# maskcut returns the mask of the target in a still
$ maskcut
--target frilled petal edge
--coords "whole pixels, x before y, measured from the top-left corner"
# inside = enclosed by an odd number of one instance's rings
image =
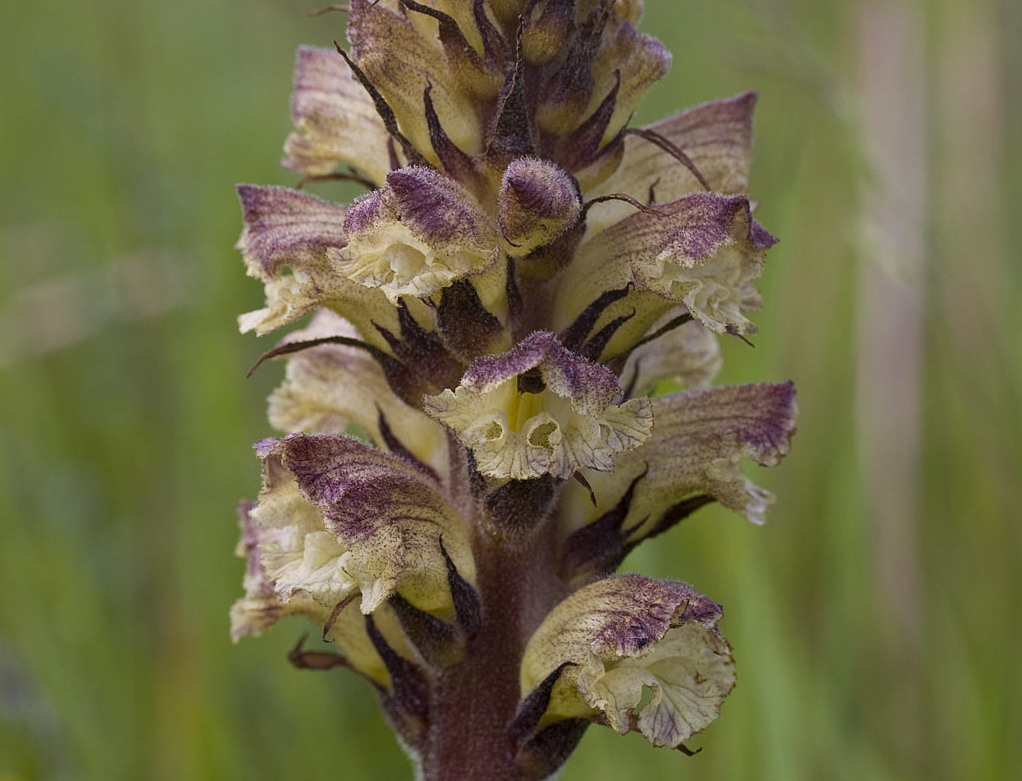
[[[528,642],[522,666],[521,689],[525,698],[555,670],[563,670],[550,693],[549,705],[540,725],[567,718],[587,718],[609,725],[618,732],[639,731],[654,745],[677,747],[718,717],[721,703],[734,686],[735,679],[730,647],[716,628],[723,612],[718,605],[682,583],[662,581],[638,575],[624,575],[590,583],[564,600],[547,617]]]
[[[446,620],[454,618],[455,608],[448,580],[447,560],[448,556],[462,578],[471,584],[475,577],[474,562],[467,537],[467,526],[443,497],[439,485],[412,464],[349,436],[292,434],[278,442],[284,466],[293,474],[304,497],[323,513],[327,527],[350,551],[344,567],[362,593],[362,613],[372,612],[396,593],[416,608]]]
[[[458,387],[424,399],[424,411],[454,431],[463,444],[472,449],[480,472],[498,478],[525,479],[547,474],[564,480],[580,469],[612,471],[614,455],[638,446],[650,433],[652,426],[649,399],[634,399],[616,405],[621,389],[611,371],[566,349],[550,332],[535,332],[507,353],[479,359],[469,367]]]

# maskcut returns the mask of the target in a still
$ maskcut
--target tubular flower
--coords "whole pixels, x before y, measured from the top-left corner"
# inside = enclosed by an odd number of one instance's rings
[[[245,224],[239,244],[248,273],[265,284],[266,306],[239,318],[242,330],[264,335],[312,315],[261,358],[286,361],[285,380],[269,399],[269,420],[284,436],[256,443],[264,477],[257,501],[240,507],[245,594],[231,610],[232,636],[259,634],[292,613],[315,625],[331,648],[295,647],[290,661],[305,669],[349,668],[368,679],[425,780],[538,781],[557,772],[591,722],[642,734],[655,745],[678,748],[715,719],[735,680],[729,645],[718,630],[722,608],[683,583],[613,573],[631,549],[714,501],[759,524],[773,498],[741,472],[744,459],[772,467],[787,453],[796,420],[791,383],[713,387],[722,359],[717,339],[754,332],[749,312],[761,304],[754,286],[774,238],[756,221],[747,193],[754,94],[709,103],[644,128],[627,124],[644,91],[667,71],[671,56],[657,40],[638,31],[640,0],[353,0],[348,7],[347,46],[299,49],[284,164],[312,181],[348,180],[369,189],[348,206],[282,187],[238,186]]]
[[[665,582],[637,575],[624,575],[593,582],[572,594],[552,610],[534,634],[525,652],[521,672],[522,691],[534,692],[534,702],[521,712],[540,728],[558,720],[584,718],[607,724],[622,734],[635,729],[657,746],[683,747],[683,741],[712,722],[735,681],[730,648],[716,628],[722,614],[720,606],[681,583]],[[643,698],[644,687],[653,691],[647,703]]]

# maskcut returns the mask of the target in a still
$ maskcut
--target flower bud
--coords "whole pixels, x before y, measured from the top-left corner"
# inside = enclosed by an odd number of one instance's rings
[[[573,0],[546,0],[546,2],[537,4],[526,24],[522,39],[523,54],[526,62],[534,66],[546,65],[561,55],[573,32],[575,25],[575,9]]]
[[[505,171],[498,197],[500,226],[504,237],[511,246],[510,255],[525,256],[538,247],[550,244],[576,223],[581,212],[581,203],[578,188],[572,176],[553,163],[535,158],[521,158],[511,163]]]

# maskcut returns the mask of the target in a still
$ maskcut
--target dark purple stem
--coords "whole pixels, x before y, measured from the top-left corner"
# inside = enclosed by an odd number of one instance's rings
[[[515,544],[489,530],[466,492],[459,503],[464,514],[472,513],[477,574],[476,583],[482,611],[482,622],[461,663],[436,673],[431,686],[430,724],[421,755],[423,781],[533,781],[532,777],[518,768],[508,729],[520,703],[519,672],[525,644],[548,611],[565,595],[565,587],[556,574],[554,526],[548,523],[526,542]]]

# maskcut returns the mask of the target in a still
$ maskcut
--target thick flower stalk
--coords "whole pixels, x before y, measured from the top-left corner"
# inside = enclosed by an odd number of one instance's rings
[[[348,668],[368,679],[425,780],[533,781],[554,775],[591,723],[643,734],[653,745],[679,748],[716,718],[735,680],[730,647],[718,629],[722,608],[687,584],[613,573],[631,550],[714,500],[759,524],[773,497],[742,474],[743,460],[775,465],[788,450],[796,413],[791,383],[713,387],[721,362],[717,339],[749,334],[765,252],[776,240],[755,221],[747,192],[753,94],[702,105],[642,129],[628,126],[639,97],[669,68],[670,56],[658,41],[636,31],[640,0],[352,0],[345,46],[299,49],[285,164],[311,180],[344,179],[362,182],[369,191],[346,208],[284,187],[240,186],[245,226],[240,242],[249,273],[265,283],[266,307],[240,317],[242,329],[264,335],[312,315],[263,357],[286,360],[285,382],[270,398],[269,421],[285,435],[256,443],[264,474],[258,501],[240,507],[246,591],[231,613],[234,638],[263,632],[284,616],[301,614],[334,649],[295,648],[292,663],[310,669]]]

